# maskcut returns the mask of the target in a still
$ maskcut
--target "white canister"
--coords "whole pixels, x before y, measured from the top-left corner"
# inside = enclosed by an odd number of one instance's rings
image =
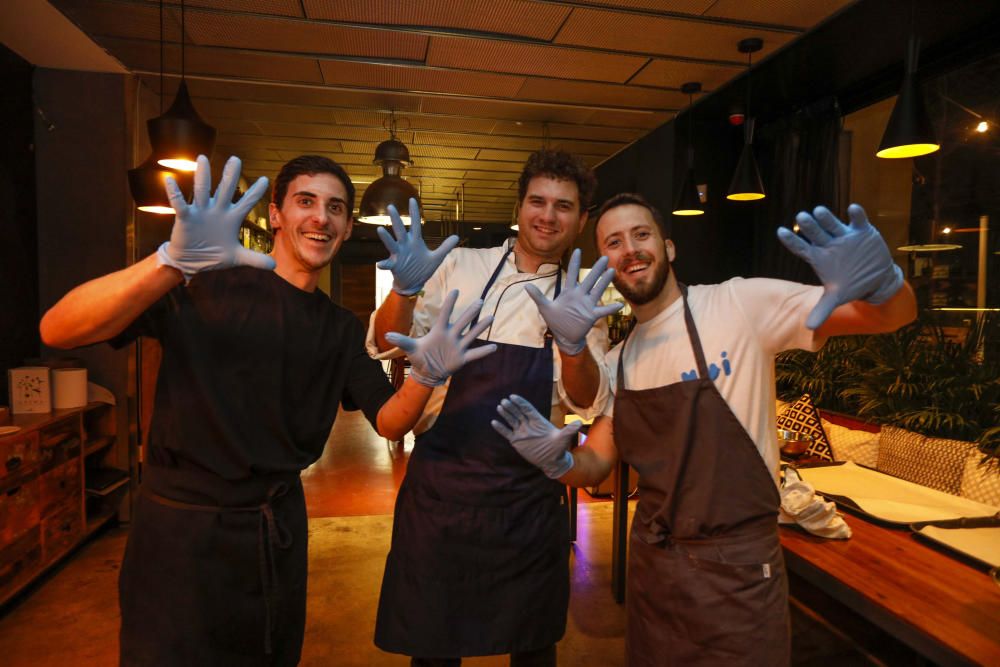
[[[62,368],[52,370],[53,388],[53,408],[58,409],[63,409],[83,407],[87,404],[87,368]]]

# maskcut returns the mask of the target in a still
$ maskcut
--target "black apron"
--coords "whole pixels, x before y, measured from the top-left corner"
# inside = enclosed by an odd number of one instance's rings
[[[626,337],[619,357],[613,422],[615,439],[622,458],[639,472],[639,498],[630,535],[626,606],[627,610],[626,657],[628,666],[696,665],[788,665],[790,645],[786,574],[777,531],[778,489],[755,445],[710,378],[700,340],[687,301],[687,288],[681,285],[685,323],[698,369],[698,379],[645,390],[625,390],[624,363]]]
[[[530,651],[556,643],[565,632],[569,592],[569,533],[564,484],[551,480],[523,458],[490,424],[500,400],[515,392],[528,400],[545,416],[551,413],[553,373],[552,336],[547,332],[543,348],[499,343],[494,353],[466,365],[452,377],[444,404],[432,428],[418,436],[397,498],[391,548],[387,558],[376,622],[375,643],[382,650],[418,657],[452,658]],[[510,253],[508,249],[481,294],[484,300]],[[556,295],[560,289],[561,273],[557,273]]]
[[[300,657],[305,621],[308,528],[304,497],[298,472],[264,475],[233,483],[201,470],[146,466],[118,583],[122,619],[119,663],[124,667],[275,666],[297,665]]]

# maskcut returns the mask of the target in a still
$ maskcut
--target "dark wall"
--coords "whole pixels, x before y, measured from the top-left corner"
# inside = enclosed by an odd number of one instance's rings
[[[34,97],[39,111],[36,115],[36,177],[38,189],[38,278],[40,311],[44,312],[68,291],[83,282],[125,267],[127,258],[127,232],[131,200],[127,191],[126,170],[130,167],[129,140],[126,118],[126,78],[120,75],[37,69],[34,74]],[[116,351],[104,343],[70,352],[42,349],[46,356],[70,356],[82,359],[88,369],[89,378],[113,391],[120,401],[124,402],[128,386],[128,352]],[[36,314],[31,324],[37,328]]]
[[[745,105],[746,74],[695,101],[694,107],[604,162],[595,169],[601,183],[598,204],[619,191],[638,191],[671,218],[678,257],[675,267],[681,280],[693,284],[718,281],[737,275],[781,277],[808,281],[815,280],[808,268],[797,259],[790,259],[774,235],[778,225],[792,225],[796,211],[821,203],[837,208],[840,200],[836,137],[830,134],[829,120],[895,94],[899,88],[912,8],[915,28],[921,39],[920,77],[930,77],[1000,49],[1000,0],[913,0],[861,0],[752,68],[751,114],[758,118],[754,147],[769,198],[759,202],[731,202],[725,198],[742,143],[743,129],[727,123],[730,109]],[[668,215],[686,164],[687,122],[694,115],[693,136],[697,182],[709,185],[706,215],[684,219]],[[678,141],[667,140],[676,125]]]
[[[8,404],[7,369],[22,365],[25,358],[38,355],[39,339],[37,325],[39,308],[37,283],[38,273],[35,182],[33,109],[31,84],[33,67],[0,44],[0,69],[3,73],[4,89],[0,97],[0,188],[0,201],[4,202],[4,212],[0,219],[0,323],[0,405]]]

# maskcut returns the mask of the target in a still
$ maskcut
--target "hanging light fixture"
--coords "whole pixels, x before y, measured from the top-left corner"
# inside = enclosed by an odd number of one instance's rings
[[[358,220],[365,223],[387,225],[392,223],[387,210],[388,205],[394,205],[406,225],[410,224],[408,200],[412,198],[420,202],[419,194],[413,185],[401,177],[403,166],[412,164],[408,150],[404,144],[396,138],[397,125],[395,115],[391,111],[389,122],[390,139],[384,141],[377,146],[373,162],[382,166],[383,176],[367,187],[360,203]]]
[[[181,0],[181,82],[173,102],[168,110],[156,118],[146,121],[151,143],[160,165],[176,170],[185,171],[194,171],[196,167],[196,157],[201,154],[210,157],[215,144],[216,130],[202,119],[193,106],[186,82],[185,44],[186,40],[185,9],[184,0]]]
[[[142,164],[128,171],[128,179],[130,191],[139,210],[155,214],[170,215],[174,213],[165,191],[165,177],[169,175],[174,176],[183,191],[190,192],[193,182],[191,174],[172,171],[158,164],[155,149]],[[163,70],[163,0],[160,0],[159,7],[160,51],[160,94],[162,112]]]
[[[933,153],[941,148],[936,138],[915,76],[919,53],[919,39],[916,37],[911,9],[911,28],[905,61],[903,83],[881,141],[876,156],[880,158],[894,159],[914,157]]]
[[[744,144],[739,161],[728,191],[727,199],[738,201],[749,201],[762,199],[766,196],[759,170],[753,154],[752,142],[755,122],[750,112],[752,54],[762,49],[763,41],[759,38],[747,38],[738,43],[738,52],[747,54],[748,65],[747,76],[746,115],[744,138]]]
[[[681,91],[689,95],[688,120],[687,170],[673,210],[673,215],[684,216],[692,216],[703,215],[705,211],[698,192],[694,172],[694,151],[692,133],[693,113],[691,108],[693,104],[693,95],[701,91],[701,82],[690,82],[682,85]]]

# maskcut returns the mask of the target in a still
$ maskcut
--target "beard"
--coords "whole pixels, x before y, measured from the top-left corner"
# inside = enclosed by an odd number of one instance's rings
[[[633,285],[627,284],[622,280],[620,281],[617,272],[613,283],[618,290],[632,306],[643,305],[655,299],[663,290],[672,269],[671,264],[664,258],[663,262],[657,263],[651,280],[646,284]]]

